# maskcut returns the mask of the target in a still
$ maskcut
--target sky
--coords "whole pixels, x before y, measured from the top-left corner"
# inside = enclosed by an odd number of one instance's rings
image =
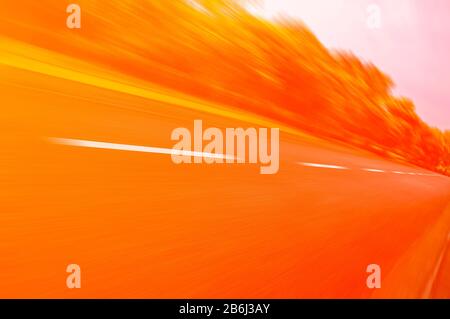
[[[257,14],[273,20],[285,15],[300,19],[315,33],[324,45],[332,49],[351,51],[364,60],[373,63],[383,71],[392,77],[396,84],[395,93],[411,98],[415,103],[417,112],[428,124],[445,130],[450,128],[450,20],[448,16],[450,11],[450,1],[446,0],[258,0],[258,6],[251,9]]]

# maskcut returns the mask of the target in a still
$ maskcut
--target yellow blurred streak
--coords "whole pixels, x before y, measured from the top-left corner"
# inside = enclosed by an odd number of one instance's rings
[[[131,95],[155,101],[173,105],[207,113],[267,127],[277,127],[282,131],[297,136],[306,137],[307,135],[295,129],[279,123],[250,114],[242,112],[235,112],[217,104],[209,103],[207,104],[199,100],[172,92],[168,95],[112,79],[104,78],[113,75],[104,71],[104,74],[88,74],[89,70],[78,71],[65,67],[54,64],[50,64],[44,61],[63,61],[68,59],[55,53],[3,37],[0,37],[0,64],[15,68],[38,73],[97,87]],[[80,67],[83,63],[70,61],[70,65],[76,65]],[[102,70],[94,66],[90,71],[102,72]]]

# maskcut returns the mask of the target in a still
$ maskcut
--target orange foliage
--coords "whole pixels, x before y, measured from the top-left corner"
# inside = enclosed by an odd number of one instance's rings
[[[251,15],[235,0],[200,0],[140,1],[136,0],[78,1],[83,9],[83,28],[77,33],[67,29],[56,13],[64,9],[60,0],[28,1],[29,10],[24,12],[19,8],[25,4],[19,1],[7,3],[0,14],[0,33],[30,43],[100,64],[151,82],[212,101],[222,103],[273,118],[323,137],[336,139],[391,157],[404,159],[414,164],[450,175],[450,133],[431,128],[418,117],[410,100],[392,96],[393,81],[373,65],[364,63],[352,54],[328,51],[304,25],[295,21],[269,22]],[[33,6],[39,6],[40,10],[33,11]],[[32,22],[24,25],[23,20]],[[12,11],[17,17],[11,18]]]

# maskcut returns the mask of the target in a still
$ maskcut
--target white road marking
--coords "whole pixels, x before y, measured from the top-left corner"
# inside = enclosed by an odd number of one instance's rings
[[[176,155],[223,159],[230,159],[234,160],[235,156],[224,154],[219,154],[202,152],[175,150],[175,149],[155,147],[136,145],[105,142],[88,140],[65,138],[57,138],[53,137],[48,140],[56,144],[80,147],[128,151],[150,153],[161,154]],[[302,162],[298,162],[297,164],[309,167],[343,170],[348,170],[351,168],[337,165],[325,164]],[[442,175],[434,174],[430,174],[396,171],[392,171],[394,174],[430,176],[438,177]],[[380,169],[368,168],[362,168],[362,170],[370,172],[385,173],[386,171]]]
[[[385,173],[385,172],[384,170],[376,169],[367,168],[363,168],[363,170],[370,172]]]
[[[56,144],[72,146],[79,147],[92,148],[105,149],[137,152],[152,153],[161,154],[178,155],[200,157],[210,158],[229,159],[234,159],[234,156],[223,154],[217,154],[211,153],[199,152],[176,150],[168,148],[164,148],[144,146],[137,145],[123,144],[96,141],[75,139],[65,138],[48,138],[51,142]]]
[[[309,167],[324,168],[330,169],[347,170],[351,170],[352,168],[337,165],[329,164],[310,163],[306,162],[298,162],[297,164]],[[403,175],[430,176],[439,176],[441,175],[433,174],[428,174],[411,172],[395,171],[390,171],[391,173]],[[382,173],[387,173],[387,171],[381,169],[371,168],[356,168],[358,169],[369,172]]]
[[[322,164],[314,163],[310,163],[300,162],[297,164],[309,167],[323,168],[332,169],[345,170],[349,168],[341,166],[334,165]]]

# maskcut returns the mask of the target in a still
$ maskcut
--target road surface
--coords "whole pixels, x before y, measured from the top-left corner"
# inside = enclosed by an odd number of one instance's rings
[[[186,98],[165,101],[162,94],[154,99],[138,94],[148,89],[131,92],[50,75],[27,66],[20,67],[4,59],[0,66],[1,114],[0,191],[0,297],[205,298],[428,297],[448,295],[449,256],[446,247],[450,223],[450,179],[410,165],[392,162],[369,153],[282,129],[280,136],[280,169],[276,175],[259,175],[259,164],[173,164],[170,155],[111,149],[88,148],[52,143],[51,137],[165,148],[174,146],[170,136],[173,129],[179,127],[192,128],[194,119],[202,119],[206,127],[258,127],[237,111],[213,113],[199,110]],[[66,287],[66,267],[69,263],[81,265],[83,288],[71,290]],[[373,290],[366,286],[368,264],[379,264],[382,271],[382,288]]]

